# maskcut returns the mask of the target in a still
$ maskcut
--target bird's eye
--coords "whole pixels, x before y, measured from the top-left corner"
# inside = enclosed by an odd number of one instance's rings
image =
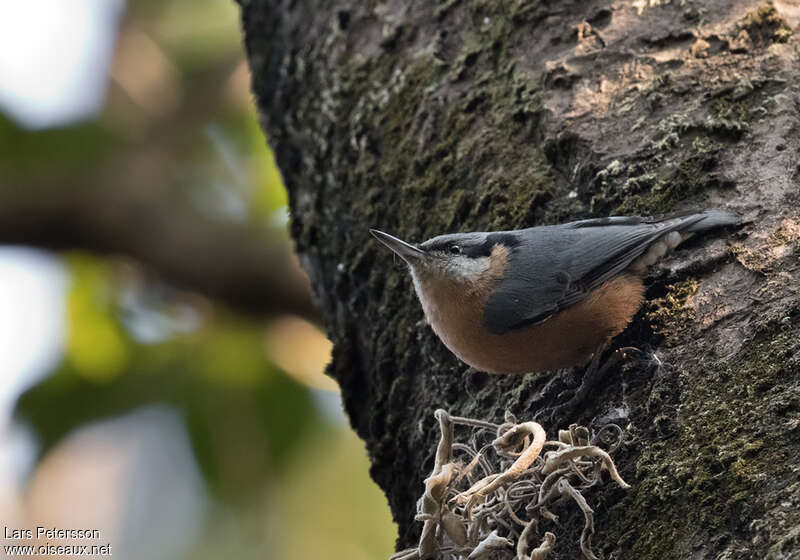
[[[449,248],[449,252],[454,255],[460,255],[462,251],[460,246],[456,245],[451,245]]]

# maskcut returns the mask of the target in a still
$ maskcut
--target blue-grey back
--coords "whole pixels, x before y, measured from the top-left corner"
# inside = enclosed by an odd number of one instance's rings
[[[580,301],[589,293],[622,272],[653,243],[671,231],[694,232],[720,226],[738,223],[738,217],[725,211],[710,210],[699,213],[678,215],[656,220],[634,217],[615,217],[577,221],[558,225],[538,227],[502,233],[516,239],[510,246],[509,260],[503,279],[490,296],[486,307],[485,320],[487,328],[494,333],[501,333],[545,320],[551,315]]]

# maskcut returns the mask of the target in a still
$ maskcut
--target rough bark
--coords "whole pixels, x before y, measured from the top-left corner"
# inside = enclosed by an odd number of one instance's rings
[[[292,232],[335,347],[330,373],[340,382],[349,418],[370,452],[373,477],[386,493],[399,528],[399,547],[413,544],[422,526],[414,521],[415,503],[432,464],[437,433],[433,410],[441,406],[456,414],[499,421],[507,408],[523,420],[567,397],[580,378],[580,370],[509,378],[469,372],[442,345],[425,324],[405,269],[368,237],[368,227],[379,227],[416,242],[443,232],[505,229],[620,213],[656,214],[681,209],[724,207],[740,211],[747,223],[740,231],[690,242],[649,274],[648,303],[614,344],[636,345],[644,352],[610,374],[581,412],[547,427],[551,434],[575,420],[595,426],[614,420],[626,429],[628,443],[616,458],[630,491],[609,487],[588,497],[596,512],[595,549],[608,558],[800,558],[800,348],[798,167],[800,110],[797,4],[740,0],[603,2],[599,1],[375,1],[241,0],[243,23],[256,96],[291,199]],[[556,557],[577,558],[581,513],[564,511]]]

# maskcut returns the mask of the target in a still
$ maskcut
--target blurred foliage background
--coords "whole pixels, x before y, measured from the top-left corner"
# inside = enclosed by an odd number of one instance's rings
[[[116,559],[204,558],[341,559],[383,558],[392,552],[395,533],[384,496],[369,478],[367,454],[344,418],[335,384],[322,374],[331,349],[316,324],[305,277],[291,255],[286,194],[260,128],[250,92],[235,3],[216,0],[66,0],[0,4],[0,36],[6,36],[0,67],[0,260],[0,462],[0,516],[8,527],[98,527]]]

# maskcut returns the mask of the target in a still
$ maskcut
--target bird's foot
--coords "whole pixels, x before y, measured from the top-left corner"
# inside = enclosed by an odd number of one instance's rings
[[[624,347],[617,350],[600,366],[601,349],[596,352],[585,372],[581,383],[571,398],[566,402],[560,405],[545,409],[535,417],[539,421],[570,417],[585,401],[600,380],[605,376],[608,371],[626,359],[629,353],[634,352],[640,353],[640,350],[634,347]]]

